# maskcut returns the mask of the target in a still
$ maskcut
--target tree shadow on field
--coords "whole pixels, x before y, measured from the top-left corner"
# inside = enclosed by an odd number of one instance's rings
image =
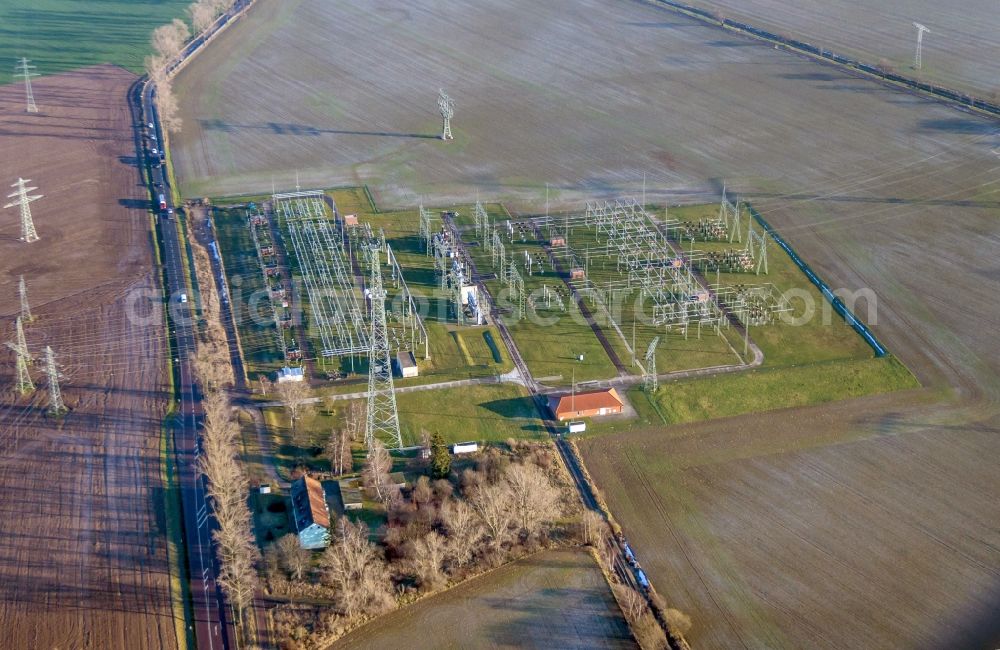
[[[528,397],[522,397],[520,398],[513,398],[493,400],[480,404],[480,406],[492,412],[505,418],[530,417],[533,415],[533,400]]]
[[[998,131],[997,126],[993,123],[981,119],[963,118],[937,118],[921,120],[918,127],[924,131],[940,131],[952,133],[973,135],[986,134],[990,134]]]
[[[143,199],[123,198],[118,200],[119,205],[123,206],[129,209],[151,209],[151,202],[147,199]]]
[[[310,125],[287,123],[270,122],[254,124],[235,124],[216,119],[198,121],[204,130],[212,130],[230,133],[242,130],[249,130],[268,131],[276,135],[286,135],[315,137],[323,135],[349,135],[427,139],[439,139],[437,134],[429,134],[377,131],[366,131],[322,128]]]

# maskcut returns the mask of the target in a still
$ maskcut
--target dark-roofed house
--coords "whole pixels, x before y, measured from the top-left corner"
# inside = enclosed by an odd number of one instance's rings
[[[324,491],[320,481],[305,475],[291,482],[292,513],[297,534],[302,548],[309,549],[322,549],[329,545],[329,537],[330,517]]]
[[[580,392],[573,394],[555,394],[549,396],[549,407],[555,417],[561,421],[577,418],[619,414],[623,412],[623,402],[614,387],[609,389]]]

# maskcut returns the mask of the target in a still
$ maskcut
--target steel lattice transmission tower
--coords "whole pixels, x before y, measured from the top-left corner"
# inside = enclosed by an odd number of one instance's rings
[[[915,69],[920,70],[922,67],[922,41],[924,33],[930,33],[930,30],[925,26],[917,22],[913,22],[913,26],[917,29],[917,40],[914,64]]]
[[[454,114],[454,102],[443,89],[439,89],[438,105],[443,121],[443,130],[441,140],[447,140],[454,139],[451,130],[451,120]]]
[[[366,447],[371,448],[373,440],[377,438],[388,444],[393,444],[400,449],[402,445],[389,350],[385,308],[386,293],[383,287],[377,252],[373,257],[370,286],[371,316],[368,399],[367,404]]]
[[[33,360],[28,352],[21,317],[16,318],[16,339],[14,343],[6,343],[7,346],[14,351],[17,356],[16,365],[16,372],[17,376],[16,387],[19,393],[23,395],[34,391],[35,387],[30,375],[28,368],[28,363]]]
[[[21,312],[21,319],[25,322],[30,322],[33,320],[27,295],[26,284],[23,275],[19,275],[19,292]]]
[[[66,411],[61,395],[61,391],[59,385],[59,373],[52,348],[46,345],[45,357],[46,355],[46,371],[49,394],[49,413],[55,415],[59,415]]]
[[[42,198],[42,195],[29,195],[28,193],[39,188],[26,186],[30,181],[30,179],[19,178],[17,182],[10,186],[18,189],[7,197],[12,198],[17,197],[17,200],[7,203],[4,207],[5,209],[16,206],[20,206],[21,222],[21,240],[30,243],[39,239],[33,223],[30,208],[30,203],[38,199]]]
[[[656,365],[656,348],[660,339],[657,335],[650,343],[645,354],[644,390],[649,393],[654,393],[658,387],[658,377]]]
[[[29,64],[29,59],[22,57],[16,67],[15,77],[23,77],[24,81],[27,105],[27,112],[32,113],[37,113],[38,109],[34,99],[31,83],[31,77],[39,76],[38,73],[34,72],[35,66]]]

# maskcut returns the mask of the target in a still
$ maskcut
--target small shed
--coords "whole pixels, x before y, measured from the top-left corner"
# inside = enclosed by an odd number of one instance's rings
[[[575,267],[570,270],[570,279],[585,279],[585,272],[583,268],[579,267]]]
[[[397,372],[402,378],[418,377],[419,371],[413,353],[409,351],[399,351],[395,358],[395,364]]]
[[[292,381],[299,382],[304,381],[304,371],[302,367],[289,367],[285,366],[278,372],[277,379],[278,383],[290,382]]]
[[[344,222],[344,226],[349,227],[353,227],[358,226],[359,222],[358,219],[357,214],[349,214],[343,216]]]
[[[342,480],[338,482],[342,502],[345,510],[357,510],[362,509],[363,505],[362,492],[357,479],[352,479],[348,480]]]
[[[478,450],[478,443],[473,441],[474,442],[468,442],[456,443],[452,445],[452,454],[456,455],[472,453],[476,453]]]
[[[330,516],[323,487],[319,481],[304,475],[291,483],[292,514],[300,545],[303,549],[322,549],[329,545],[329,538]]]
[[[565,237],[561,236],[555,236],[550,239],[549,244],[553,247],[562,247],[566,245]]]

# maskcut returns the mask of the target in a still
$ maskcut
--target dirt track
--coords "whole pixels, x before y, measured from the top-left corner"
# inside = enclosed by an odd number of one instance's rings
[[[134,164],[135,153],[125,95],[135,76],[117,67],[99,66],[35,81],[35,96],[41,111],[37,116],[24,113],[22,87],[0,86],[0,180],[5,186],[20,176],[31,178],[45,197],[31,204],[40,241],[29,245],[20,242],[16,210],[5,210],[0,228],[0,307],[4,331],[9,333],[17,308],[17,274],[27,274],[35,321],[26,330],[30,352],[39,356],[46,345],[53,346],[65,377],[61,388],[70,411],[61,423],[46,417],[42,404],[47,396],[39,369],[32,371],[40,387],[33,398],[14,398],[9,391],[12,381],[12,353],[4,351],[0,424],[0,493],[4,494],[0,532],[0,648],[164,648],[177,646],[170,596],[159,457],[159,432],[165,406],[164,347],[161,321],[134,325],[127,316],[125,295],[133,288],[155,289],[146,203]]]

